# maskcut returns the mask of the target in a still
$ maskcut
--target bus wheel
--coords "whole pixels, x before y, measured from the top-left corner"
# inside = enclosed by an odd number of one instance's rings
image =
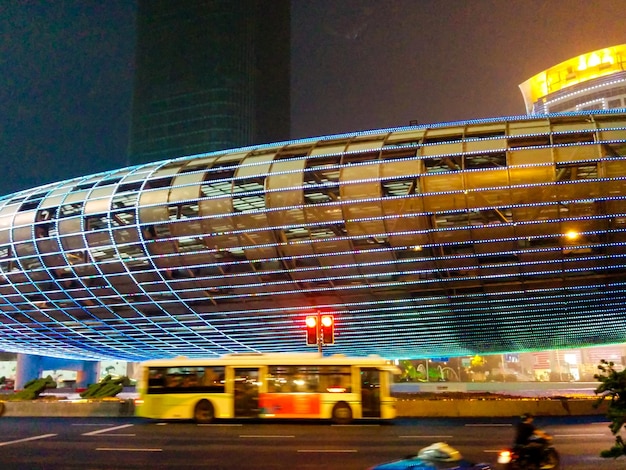
[[[347,403],[343,402],[338,402],[334,407],[332,413],[332,419],[333,423],[338,424],[349,424],[352,420],[352,411],[350,407]]]
[[[196,404],[194,411],[194,419],[197,423],[202,424],[206,424],[212,422],[214,419],[214,409],[212,404],[207,400],[203,399]]]

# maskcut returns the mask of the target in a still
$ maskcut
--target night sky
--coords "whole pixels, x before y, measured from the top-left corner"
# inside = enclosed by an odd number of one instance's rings
[[[422,124],[525,113],[518,85],[535,74],[566,59],[596,49],[626,43],[626,29],[623,24],[626,0],[294,0],[292,10],[292,138],[298,138],[352,131],[407,125],[414,119]],[[0,3],[0,103],[2,107],[0,126],[0,146],[3,178],[0,184],[0,195],[55,181],[126,166],[133,69],[135,5],[133,1],[57,0],[5,0]]]

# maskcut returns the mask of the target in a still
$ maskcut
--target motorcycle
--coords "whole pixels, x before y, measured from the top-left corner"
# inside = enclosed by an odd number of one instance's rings
[[[504,450],[498,453],[498,464],[502,465],[505,470],[559,470],[560,466],[560,456],[557,450],[549,443],[545,443],[541,451],[540,463],[533,462],[532,453],[528,451],[528,448],[522,446]]]

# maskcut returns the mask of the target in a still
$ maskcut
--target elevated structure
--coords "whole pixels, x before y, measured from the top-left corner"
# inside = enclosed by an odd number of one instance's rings
[[[519,86],[524,98],[527,114],[538,114],[605,109],[626,108],[626,44],[623,44],[587,53],[560,63],[530,78]]]
[[[0,350],[88,359],[113,358],[135,360],[183,355],[206,356],[235,352],[306,351],[304,318],[317,310],[334,312],[336,323],[334,353],[409,358],[524,351],[624,342],[626,331],[626,112],[594,113],[515,117],[369,131],[264,145],[162,161],[64,181],[0,198]]]
[[[259,0],[182,0],[170,1],[138,0],[136,62],[129,155],[131,165],[180,156],[289,139],[290,128],[290,0],[263,1]]]

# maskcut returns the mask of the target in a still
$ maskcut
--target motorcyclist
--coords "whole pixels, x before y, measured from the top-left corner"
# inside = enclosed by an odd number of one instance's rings
[[[525,413],[520,417],[520,421],[516,427],[516,433],[514,445],[527,455],[531,463],[535,464],[537,468],[541,468],[541,463],[543,452],[547,444],[551,439],[550,435],[539,429],[533,424],[534,420],[534,416],[530,413]]]

